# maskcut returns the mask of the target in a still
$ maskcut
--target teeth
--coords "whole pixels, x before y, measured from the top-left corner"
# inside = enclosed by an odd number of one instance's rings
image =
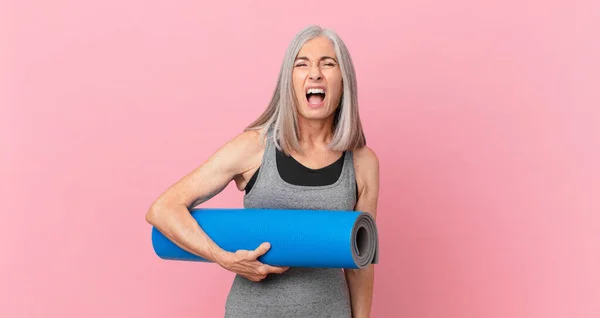
[[[324,94],[324,90],[320,88],[310,88],[309,90],[308,88],[307,94],[315,94],[317,93]]]

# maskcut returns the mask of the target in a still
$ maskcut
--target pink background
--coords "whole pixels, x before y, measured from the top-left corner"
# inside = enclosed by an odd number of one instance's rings
[[[347,1],[304,2],[260,1],[59,1],[4,1],[0,10],[1,32],[0,185],[2,216],[0,223],[0,317],[222,317],[224,301],[233,275],[212,265],[160,261],[153,253],[144,215],[152,200],[173,182],[198,165],[260,113],[270,97],[285,48],[294,34],[307,24],[318,23],[338,30],[351,50],[358,74],[361,111],[370,146],[378,153],[381,165],[381,194],[378,220],[382,239],[381,264],[377,266],[373,317],[600,318],[600,96],[598,31],[600,27],[600,6],[591,2],[563,1],[374,1],[352,5]],[[232,186],[204,206],[240,208],[242,195]]]

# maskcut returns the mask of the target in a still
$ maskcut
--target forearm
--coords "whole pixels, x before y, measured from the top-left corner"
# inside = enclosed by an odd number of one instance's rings
[[[352,314],[353,318],[368,318],[370,314],[372,304],[374,281],[374,266],[372,265],[364,269],[356,270],[358,269],[346,270],[345,273],[349,287],[352,307]]]
[[[192,216],[186,206],[168,206],[170,207],[156,205],[151,208],[146,217],[147,221],[175,244],[181,248],[191,253],[213,262],[218,263],[224,251],[204,232],[197,222]]]

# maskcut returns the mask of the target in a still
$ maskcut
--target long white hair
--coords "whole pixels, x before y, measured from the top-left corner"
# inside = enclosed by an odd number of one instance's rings
[[[279,73],[275,90],[271,100],[264,112],[244,130],[261,130],[261,138],[265,137],[268,130],[273,129],[274,136],[273,141],[277,148],[288,154],[291,149],[299,151],[298,133],[297,108],[292,79],[292,72],[295,60],[302,46],[308,41],[320,36],[324,36],[330,40],[333,45],[338,60],[342,75],[343,91],[340,103],[335,115],[334,124],[334,134],[329,146],[331,150],[342,151],[351,150],[365,146],[366,142],[358,110],[357,84],[354,66],[347,48],[341,38],[332,30],[315,25],[311,25],[297,33],[287,48]]]

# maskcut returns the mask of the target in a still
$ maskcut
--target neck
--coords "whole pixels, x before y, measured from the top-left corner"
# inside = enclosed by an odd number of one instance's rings
[[[301,149],[308,149],[325,146],[330,142],[333,136],[333,117],[316,120],[309,120],[301,116],[298,118],[299,136],[299,141]]]

